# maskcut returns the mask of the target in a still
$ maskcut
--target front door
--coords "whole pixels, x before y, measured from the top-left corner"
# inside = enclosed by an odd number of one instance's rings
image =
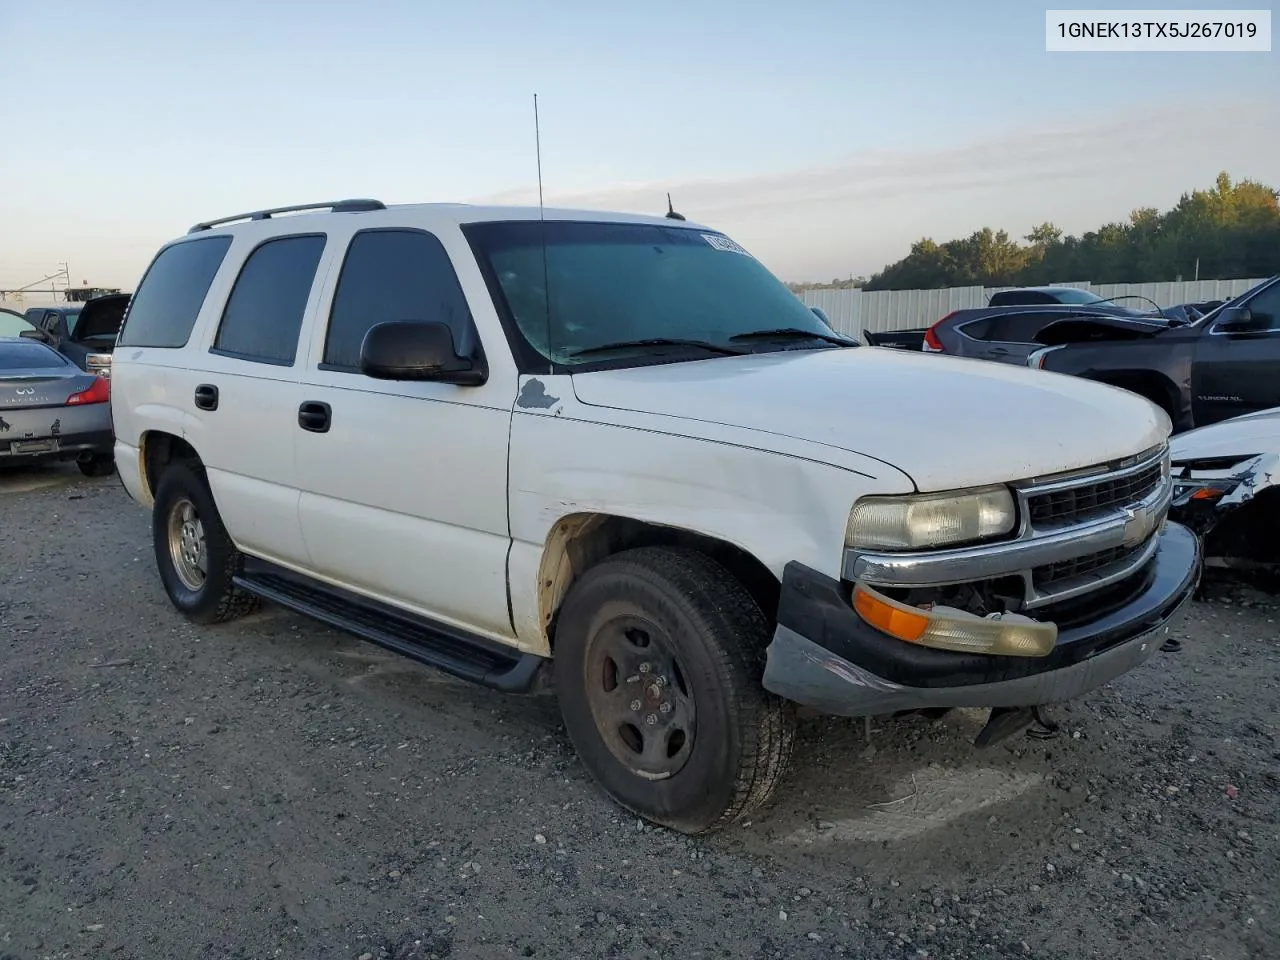
[[[335,284],[327,318],[321,314],[302,381],[295,446],[301,491],[301,526],[315,576],[425,616],[478,629],[502,640],[514,637],[507,600],[506,565],[510,542],[507,512],[507,455],[516,377],[493,376],[481,386],[372,379],[359,372],[359,354],[364,335],[374,323],[397,320],[444,321],[451,326],[456,347],[463,351],[480,337],[448,253],[436,235],[417,229],[363,229],[353,236]],[[506,344],[482,344],[491,352]]]
[[[1240,315],[1234,310],[1226,310],[1219,319],[1214,321],[1196,342],[1192,370],[1192,401],[1195,426],[1201,426],[1259,410],[1280,406],[1280,282],[1275,282],[1236,306],[1248,310],[1252,321],[1247,329],[1226,330],[1227,323]]]

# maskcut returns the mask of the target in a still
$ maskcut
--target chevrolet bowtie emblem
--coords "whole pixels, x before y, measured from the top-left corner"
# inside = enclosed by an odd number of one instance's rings
[[[1145,540],[1155,528],[1157,517],[1156,512],[1152,509],[1147,507],[1125,508],[1125,523],[1123,537],[1123,546],[1135,546]]]

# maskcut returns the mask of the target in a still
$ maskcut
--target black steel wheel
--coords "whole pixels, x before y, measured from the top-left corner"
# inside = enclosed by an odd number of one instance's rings
[[[691,548],[645,547],[623,552],[588,570],[572,587],[559,614],[554,647],[556,685],[566,729],[588,771],[619,804],[650,821],[687,833],[699,833],[742,819],[767,801],[785,770],[795,733],[792,705],[766,692],[760,683],[771,628],[746,588],[717,562]]]
[[[654,780],[665,779],[679,772],[689,760],[696,734],[697,707],[680,665],[677,650],[671,638],[656,623],[626,614],[606,623],[588,639],[585,694],[601,738],[617,760],[638,776]]]

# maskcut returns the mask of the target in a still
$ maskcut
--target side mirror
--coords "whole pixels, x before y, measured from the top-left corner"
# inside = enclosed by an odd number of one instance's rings
[[[361,371],[369,377],[387,380],[430,381],[472,386],[483,384],[487,379],[487,367],[481,358],[479,362],[457,353],[450,327],[442,322],[391,321],[376,324],[367,331],[361,345],[360,358]]]
[[[42,341],[46,340],[46,336],[40,329],[33,329],[27,330],[23,330],[19,332],[19,337],[27,339]]]
[[[1247,307],[1232,308],[1228,307],[1223,312],[1215,325],[1215,331],[1223,333],[1244,333],[1253,332],[1265,329],[1268,325],[1265,317],[1256,318]]]

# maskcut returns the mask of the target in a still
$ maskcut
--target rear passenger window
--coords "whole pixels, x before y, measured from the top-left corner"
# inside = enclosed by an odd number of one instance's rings
[[[472,321],[467,302],[448,255],[437,237],[423,231],[403,229],[382,229],[357,232],[348,248],[333,300],[322,365],[326,369],[358,371],[360,348],[365,334],[372,325],[388,321],[441,321],[451,326],[456,347],[464,352],[471,347]]]
[[[231,237],[225,235],[200,239],[180,241],[163,249],[152,262],[131,302],[116,346],[179,348],[187,343],[205,297],[231,243]]]
[[[325,235],[302,235],[272,239],[261,244],[251,252],[240,271],[225,307],[212,352],[254,361],[288,366],[294,362],[306,306],[326,240]]]
[[[966,328],[966,333],[981,339],[992,341],[1022,343],[1032,343],[1036,334],[1046,325],[1056,319],[1064,319],[1070,314],[1062,313],[1025,312],[1027,313],[1014,313],[988,318],[980,329],[975,324],[973,329]]]

